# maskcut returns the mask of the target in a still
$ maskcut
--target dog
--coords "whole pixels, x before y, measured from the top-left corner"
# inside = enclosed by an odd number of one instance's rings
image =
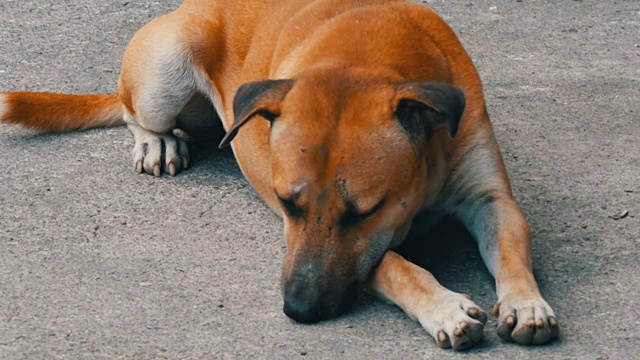
[[[282,272],[282,289],[285,314],[297,322],[312,323],[338,316],[348,310],[362,288],[399,306],[413,319],[417,320],[441,347],[462,350],[481,342],[487,315],[469,297],[443,288],[429,272],[407,261],[393,250],[404,241],[416,217],[424,224],[434,224],[446,214],[455,214],[477,240],[482,258],[496,281],[499,337],[525,345],[547,343],[559,335],[559,325],[553,311],[541,295],[532,271],[530,229],[513,195],[486,108],[481,82],[474,64],[449,26],[429,8],[399,0],[185,0],[178,9],[147,24],[135,35],[125,53],[117,94],[79,95],[16,92],[0,94],[0,120],[48,132],[63,132],[126,124],[134,137],[133,164],[138,173],[175,175],[191,165],[186,140],[175,135],[176,128],[192,134],[213,131],[220,120],[226,132],[220,146],[231,146],[242,172],[272,210],[283,217],[287,250]]]

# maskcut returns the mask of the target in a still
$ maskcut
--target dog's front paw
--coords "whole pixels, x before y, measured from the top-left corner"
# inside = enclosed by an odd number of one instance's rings
[[[164,172],[174,176],[180,171],[189,167],[189,153],[187,143],[182,139],[177,137],[172,134],[158,134],[140,128],[136,129],[135,140],[135,144],[132,152],[134,165],[138,173],[144,172],[159,177]]]
[[[540,297],[526,298],[511,296],[507,296],[503,299],[501,299],[494,310],[494,314],[498,317],[498,335],[503,339],[507,341],[513,341],[522,345],[536,345],[546,343],[559,336],[559,325],[553,311],[546,301]]]
[[[441,295],[435,296],[433,300],[423,306],[417,317],[420,323],[435,340],[441,348],[452,348],[456,350],[464,350],[482,341],[483,337],[483,327],[487,320],[487,316],[483,310],[467,297],[461,294],[455,293],[450,291],[446,291]]]

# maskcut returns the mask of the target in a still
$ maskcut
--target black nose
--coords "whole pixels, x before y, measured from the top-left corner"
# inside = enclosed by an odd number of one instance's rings
[[[285,286],[284,306],[283,310],[287,316],[295,321],[302,323],[313,323],[339,316],[351,308],[357,296],[358,290],[358,283],[354,282],[343,288],[341,287],[329,290],[311,282],[305,277],[293,277]]]
[[[314,323],[322,320],[327,316],[328,308],[316,286],[311,285],[307,279],[303,277],[293,277],[285,286],[284,313],[289,317],[294,320],[301,323]]]
[[[324,313],[323,309],[315,304],[310,304],[305,302],[297,301],[285,301],[283,310],[286,315],[293,320],[302,323],[315,323],[323,320]]]

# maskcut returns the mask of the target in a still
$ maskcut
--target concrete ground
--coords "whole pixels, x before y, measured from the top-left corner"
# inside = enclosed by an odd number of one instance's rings
[[[242,176],[229,153],[219,153],[211,143],[193,147],[193,168],[175,178],[136,175],[130,161],[131,136],[122,128],[41,137],[18,127],[0,124],[0,359],[108,358],[168,359],[239,358],[387,359],[442,358],[623,359],[640,358],[640,180],[640,1],[423,0],[449,21],[476,62],[483,79],[489,108],[518,200],[531,223],[534,236],[535,272],[545,297],[554,308],[562,326],[562,338],[548,346],[524,348],[498,340],[493,317],[485,330],[486,341],[479,347],[461,354],[438,349],[428,334],[396,308],[363,295],[354,311],[339,319],[307,327],[290,322],[281,311],[279,276],[284,249],[281,221],[271,213]],[[131,35],[146,22],[178,6],[179,1],[72,0],[0,1],[0,91],[25,90],[78,93],[115,91],[121,56]],[[492,281],[470,240],[451,219],[429,236],[431,244],[407,250],[414,260],[432,270],[447,287],[470,294],[488,311],[496,300]]]

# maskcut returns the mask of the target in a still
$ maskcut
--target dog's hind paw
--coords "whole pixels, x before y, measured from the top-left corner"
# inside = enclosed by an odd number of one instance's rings
[[[552,309],[543,298],[524,299],[507,296],[499,302],[494,310],[494,314],[499,315],[498,324],[498,334],[503,340],[515,342],[522,345],[537,345],[546,343],[559,336],[559,325]]]
[[[483,338],[483,328],[487,320],[487,316],[485,312],[471,300],[462,294],[447,291],[440,296],[434,297],[434,300],[425,305],[418,317],[419,322],[436,341],[441,348],[452,348],[456,350],[463,350],[473,346],[481,342]]]
[[[159,177],[164,172],[174,177],[180,171],[189,167],[189,153],[187,143],[182,139],[171,134],[160,134],[149,131],[137,126],[128,126],[135,137],[135,144],[132,153],[134,166],[137,172],[150,174]]]

